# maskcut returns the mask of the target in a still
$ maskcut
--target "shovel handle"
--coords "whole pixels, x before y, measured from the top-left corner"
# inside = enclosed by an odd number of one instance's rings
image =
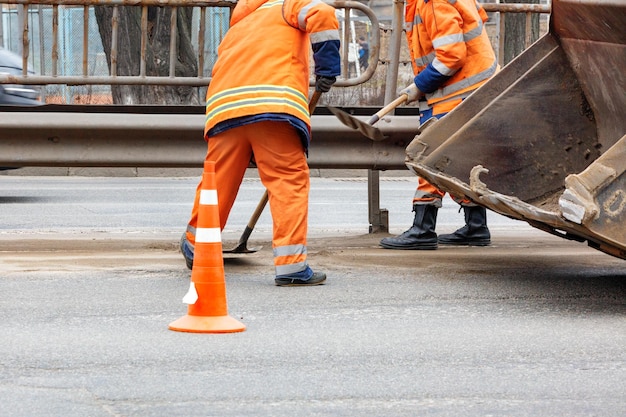
[[[227,253],[250,253],[256,250],[247,250],[247,242],[250,236],[268,201],[268,193],[266,189],[254,212],[244,230],[239,240],[237,246],[233,249],[222,252]]]
[[[322,92],[318,91],[315,90],[308,103],[309,114],[312,115],[322,94]]]
[[[268,192],[266,189],[255,210],[248,223],[245,231],[240,240],[241,241],[247,241],[258,220],[262,213],[268,201]]]
[[[373,125],[379,121],[383,117],[398,106],[406,102],[408,98],[408,94],[403,94],[397,98],[393,101],[385,106],[380,110],[372,116],[368,122],[368,124]]]

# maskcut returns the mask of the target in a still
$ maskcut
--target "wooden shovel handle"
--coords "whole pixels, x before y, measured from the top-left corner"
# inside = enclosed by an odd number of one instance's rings
[[[380,110],[372,116],[368,122],[368,124],[373,125],[377,122],[388,113],[400,105],[407,101],[409,95],[403,94],[397,98],[393,101],[385,106]]]
[[[322,92],[318,91],[315,90],[309,101],[308,106],[309,111],[310,115],[312,115],[322,94]]]
[[[248,223],[244,234],[240,240],[247,241],[250,234],[254,228],[264,209],[268,201],[269,196],[266,189]]]

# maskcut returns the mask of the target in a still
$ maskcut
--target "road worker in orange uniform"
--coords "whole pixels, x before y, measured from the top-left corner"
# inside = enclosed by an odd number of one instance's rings
[[[257,166],[261,181],[267,189],[273,222],[273,248],[275,271],[275,284],[279,286],[316,285],[324,283],[326,274],[312,271],[307,262],[307,246],[309,170],[306,158],[311,131],[308,106],[309,72],[309,55],[312,46],[315,69],[317,91],[327,92],[340,74],[339,33],[335,9],[319,0],[240,0],[234,8],[229,28],[218,49],[218,55],[207,94],[205,136],[208,143],[207,161],[215,161],[218,201],[221,229],[224,228],[246,170],[252,158]],[[192,269],[200,185],[197,190],[191,218],[181,243],[181,249],[188,267]]]
[[[420,123],[424,122],[432,117],[440,118],[460,104],[462,100],[487,81],[498,69],[496,58],[484,26],[488,16],[485,11],[475,0],[408,0],[405,9],[405,21],[407,38],[415,76],[413,83],[401,92],[409,97],[408,102],[421,100]],[[453,199],[462,206],[465,216],[465,226],[452,233],[438,236],[435,231],[437,212],[442,205],[442,199],[445,193],[420,177],[413,200],[414,222],[411,228],[398,236],[381,239],[380,246],[389,249],[436,249],[439,244],[484,246],[490,244],[490,235],[486,220],[486,209],[467,200]]]

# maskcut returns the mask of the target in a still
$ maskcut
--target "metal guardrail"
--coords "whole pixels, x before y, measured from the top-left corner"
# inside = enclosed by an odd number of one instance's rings
[[[179,108],[156,106],[123,106],[64,105],[60,106],[44,106],[48,111],[32,108],[0,113],[0,167],[38,166],[108,167],[202,167],[207,145],[203,139],[204,113],[202,106]],[[343,125],[334,115],[321,113],[312,115],[312,140],[309,152],[308,163],[311,168],[338,169],[358,169],[395,170],[404,169],[405,149],[415,135],[414,129],[419,122],[418,115],[390,117],[379,127],[388,138],[383,142],[374,142],[362,136],[359,132]]]

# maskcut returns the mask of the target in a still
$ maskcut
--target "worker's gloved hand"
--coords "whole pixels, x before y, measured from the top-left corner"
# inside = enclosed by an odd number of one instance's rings
[[[319,92],[323,92],[324,93],[329,91],[332,86],[336,81],[336,77],[320,76],[316,76],[315,90]]]
[[[402,90],[400,91],[400,95],[404,94],[407,95],[407,99],[406,103],[410,103],[415,101],[422,97],[424,95],[423,94],[414,83],[414,82]]]

